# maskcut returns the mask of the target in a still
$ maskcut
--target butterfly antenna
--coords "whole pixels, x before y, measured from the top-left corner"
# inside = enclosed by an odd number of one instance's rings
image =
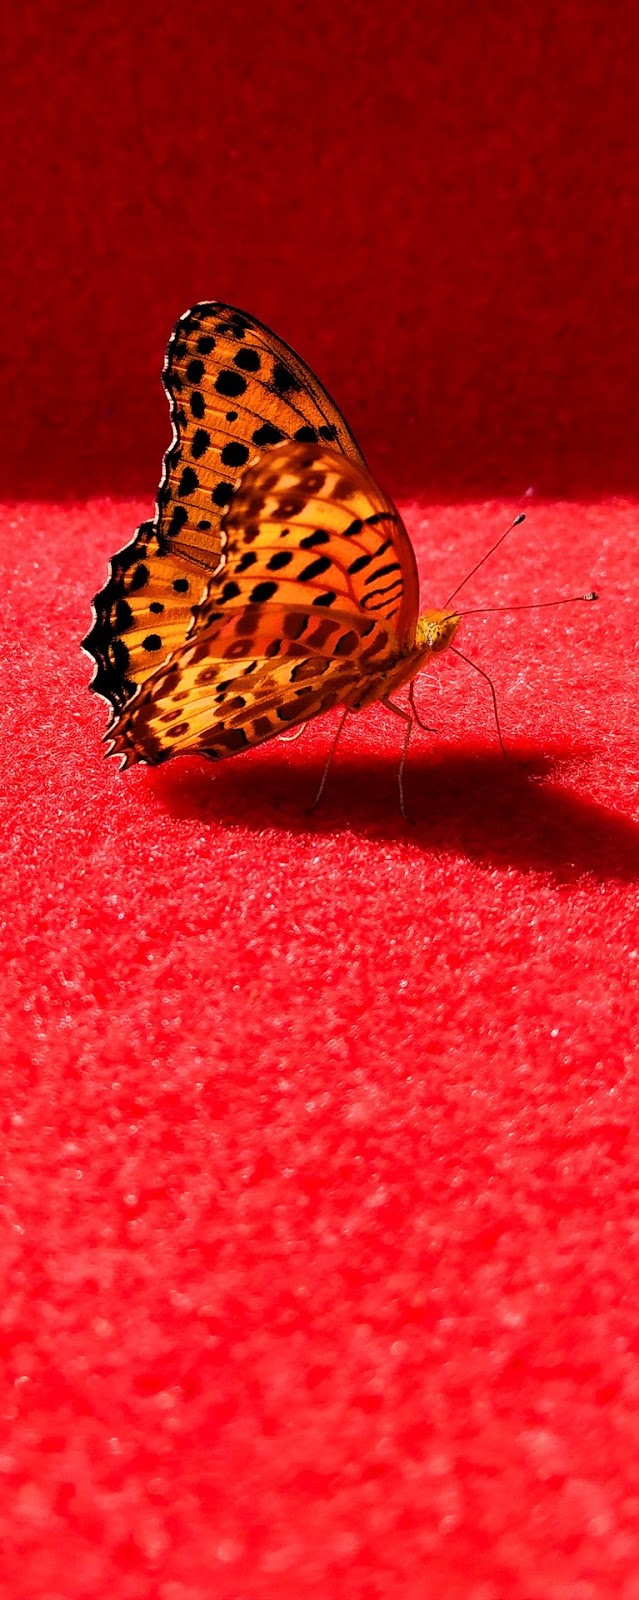
[[[414,718],[420,728],[424,731],[436,736],[438,730],[423,723],[420,717],[415,703],[414,694],[415,680],[413,679],[410,683],[408,694],[409,702],[410,703]]]
[[[465,617],[475,614],[488,614],[498,612],[510,612],[549,608],[566,604],[581,602],[589,603],[598,600],[599,596],[598,592],[592,591],[576,596],[562,597],[544,602],[537,602],[517,604],[510,606],[505,606],[472,608],[461,613],[455,612],[455,616]]]
[[[444,609],[446,610],[453,599],[479,569],[492,555],[496,551],[513,529],[525,521],[525,513],[519,513],[493,545],[481,558],[458,585],[446,601]]]

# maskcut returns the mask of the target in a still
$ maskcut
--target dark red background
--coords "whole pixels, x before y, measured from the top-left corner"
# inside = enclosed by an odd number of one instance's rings
[[[5,902],[1,957],[0,1592],[18,1600],[639,1600],[639,1218],[637,697],[639,468],[636,446],[639,12],[634,4],[373,4],[83,5],[13,7],[0,115],[6,150],[3,433],[0,875]],[[107,709],[87,693],[91,665],[78,649],[110,554],[150,512],[170,423],[158,373],[173,319],[202,295],[246,306],[297,346],[334,392],[386,487],[400,498],[419,561],[424,605],[442,602],[522,504],[529,518],[466,591],[469,605],[513,605],[597,587],[600,605],[467,619],[462,646],[494,677],[510,762],[498,755],[486,684],[448,655],[418,683],[418,704],[438,735],[416,734],[405,777],[411,828],[397,808],[398,729],[380,707],[350,720],[320,812],[306,816],[334,725],[327,717],[289,748],[277,741],[218,770],[192,759],[118,776],[99,745]]]
[[[639,290],[639,160],[636,115],[639,14],[634,4],[589,0],[510,4],[503,0],[386,0],[305,5],[283,0],[147,5],[31,0],[13,11],[10,92],[0,110],[6,152],[3,351],[9,445],[3,476],[11,492],[149,492],[168,431],[158,369],[171,325],[190,302],[214,296],[249,309],[297,347],[335,393],[372,461],[396,490],[580,493],[635,490],[639,485],[636,303]]]

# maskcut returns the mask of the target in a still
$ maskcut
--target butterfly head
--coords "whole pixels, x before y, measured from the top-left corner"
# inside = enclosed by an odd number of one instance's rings
[[[430,610],[423,613],[418,619],[416,627],[415,643],[417,650],[432,653],[441,653],[451,644],[455,636],[461,617],[455,612]]]

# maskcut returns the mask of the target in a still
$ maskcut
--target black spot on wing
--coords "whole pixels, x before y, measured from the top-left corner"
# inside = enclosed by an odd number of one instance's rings
[[[242,377],[239,372],[235,372],[229,369],[222,369],[218,374],[215,384],[215,388],[220,395],[231,397],[237,397],[243,394],[246,389],[246,379]]]
[[[300,385],[294,374],[286,364],[280,361],[276,361],[273,370],[271,386],[279,396],[283,396],[299,389]]]
[[[312,580],[326,572],[332,564],[330,558],[324,556],[320,556],[300,572],[299,577],[300,581]]]
[[[279,428],[268,422],[260,425],[254,432],[252,436],[254,443],[261,448],[276,444],[284,440],[285,434],[281,432]]]
[[[394,561],[370,573],[365,580],[365,584],[367,585],[395,571],[401,571],[398,561]]]
[[[207,451],[210,446],[210,434],[205,428],[197,428],[194,434],[191,445],[191,454],[194,459],[199,459]]]
[[[253,373],[257,372],[260,368],[261,362],[260,357],[257,351],[250,347],[239,349],[234,358],[234,363],[239,369]]]
[[[325,530],[319,529],[299,540],[300,548],[305,549],[309,549],[319,545],[327,544],[330,540],[330,536]]]
[[[238,441],[231,441],[224,446],[221,452],[221,460],[223,464],[227,466],[236,467],[244,465],[248,459],[249,453],[248,448],[243,444]]]
[[[111,650],[112,660],[118,672],[124,673],[129,665],[130,655],[128,648],[121,639],[115,638],[112,643]]]
[[[178,493],[181,498],[187,497],[195,491],[199,486],[199,481],[196,473],[191,467],[187,467],[183,470],[178,488]]]
[[[214,504],[221,508],[226,507],[232,501],[234,489],[232,484],[222,481],[216,485],[211,497]]]
[[[139,563],[132,576],[129,588],[131,592],[135,592],[145,587],[149,577],[149,568],[143,563]]]
[[[168,530],[168,538],[173,537],[177,535],[188,521],[188,514],[186,508],[182,506],[175,506],[173,510]]]
[[[133,625],[134,619],[134,615],[130,605],[125,599],[119,599],[116,604],[115,611],[115,620],[116,626],[119,632],[124,632]]]
[[[350,631],[342,635],[335,645],[334,650],[334,655],[347,655],[352,653],[358,645],[358,636],[353,629]]]

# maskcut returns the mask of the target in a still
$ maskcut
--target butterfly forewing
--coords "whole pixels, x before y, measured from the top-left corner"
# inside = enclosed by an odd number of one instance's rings
[[[141,524],[133,541],[111,559],[108,581],[94,600],[95,619],[93,627],[84,641],[84,648],[93,656],[97,667],[91,687],[110,701],[114,711],[120,710],[135,691],[168,655],[183,642],[192,619],[192,608],[202,597],[207,582],[202,570],[159,547],[157,534],[151,522]]]
[[[262,637],[268,632],[272,654],[291,653],[291,643],[302,638],[302,632],[286,627],[277,647],[276,617],[293,614],[306,619],[302,642],[308,654],[313,632],[321,623],[324,636],[311,647],[318,654],[352,654],[361,643],[383,629],[389,653],[397,652],[413,637],[418,605],[418,582],[413,550],[395,506],[377,487],[365,468],[345,460],[327,446],[282,445],[245,474],[223,523],[224,567],[209,584],[204,602],[195,612],[191,631],[217,655],[232,647],[239,654],[240,640],[252,636],[251,619]],[[352,646],[347,650],[342,634],[345,626],[355,633]]]
[[[158,526],[161,538],[169,547],[212,570],[219,552],[219,526],[244,470],[264,452],[287,440],[312,443],[325,442],[354,461],[362,462],[361,453],[342,415],[312,372],[286,344],[255,319],[216,301],[198,304],[180,319],[169,344],[163,377],[171,405],[175,439],[166,456],[158,501]]]

